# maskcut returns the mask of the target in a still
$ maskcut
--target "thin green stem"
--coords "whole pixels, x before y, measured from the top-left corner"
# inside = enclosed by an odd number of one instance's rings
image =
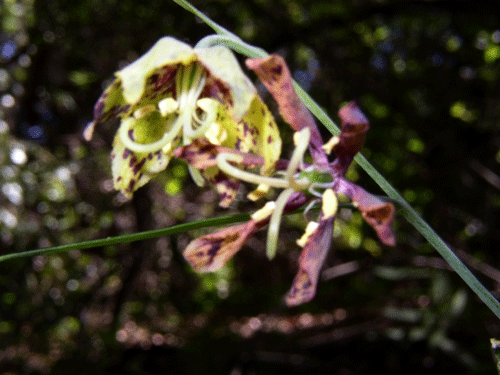
[[[209,227],[227,225],[247,221],[251,218],[252,213],[243,213],[207,219],[189,223],[185,223],[170,227],[156,230],[141,232],[108,238],[85,241],[77,243],[27,251],[7,254],[0,256],[0,262],[26,257],[30,257],[38,255],[48,255],[65,252],[73,250],[82,250],[92,248],[101,247],[133,242],[155,238],[163,237],[171,235]],[[304,212],[304,208],[300,208],[285,215],[299,214]],[[351,204],[347,203],[339,205],[340,207],[354,209],[355,207]],[[310,210],[319,210],[318,206]]]
[[[222,45],[232,49],[237,52],[243,55],[254,58],[263,58],[269,56],[267,52],[257,47],[251,45],[245,42],[239,38],[233,35],[222,35],[211,35],[207,36],[202,39],[196,44],[195,48],[203,48],[210,47],[218,45]]]
[[[216,32],[219,34],[225,34],[232,35],[232,33],[226,29],[216,23],[193,6],[187,1],[181,0],[173,0],[174,2],[190,12],[196,15],[197,16],[210,27]]]
[[[166,228],[155,230],[130,234],[109,238],[99,239],[64,245],[47,248],[28,251],[8,254],[0,256],[0,262],[23,257],[27,257],[39,255],[47,255],[75,250],[80,250],[126,243],[167,236],[175,234],[203,228],[214,226],[224,225],[247,221],[250,219],[250,214],[245,213],[207,219],[194,222],[181,224]]]

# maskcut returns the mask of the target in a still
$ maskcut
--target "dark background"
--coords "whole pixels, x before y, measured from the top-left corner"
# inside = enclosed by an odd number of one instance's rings
[[[396,216],[397,247],[383,247],[358,213],[344,210],[336,224],[335,238],[315,300],[298,308],[286,308],[282,299],[293,280],[300,248],[294,244],[304,227],[300,216],[289,216],[281,229],[278,257],[270,263],[265,256],[265,232],[254,236],[229,265],[216,274],[196,275],[180,255],[187,242],[208,230],[153,240],[0,263],[0,372],[12,374],[65,374],[69,373],[120,374],[294,374],[305,373],[360,374],[379,369],[385,373],[496,373],[488,338],[500,336],[500,323],[426,242],[401,216]],[[498,1],[402,1],[338,0],[322,1],[250,0],[193,1],[199,9],[248,42],[285,57],[296,79],[334,119],[341,103],[356,99],[372,123],[363,153],[441,235],[495,296],[499,294],[500,122],[500,7]],[[170,168],[127,201],[112,189],[109,158],[115,123],[98,129],[91,143],[83,141],[82,130],[92,117],[94,103],[117,70],[144,53],[158,38],[169,34],[192,45],[212,31],[192,15],[170,1],[104,0],[1,0],[0,7],[0,249],[3,254],[159,228],[218,215],[258,209],[242,198],[228,210],[219,209],[215,191],[194,186],[181,162],[172,162]],[[347,176],[374,194],[382,194],[377,185],[355,164]],[[277,110],[265,91],[261,92],[271,108]],[[287,143],[292,135],[285,129],[282,136]]]

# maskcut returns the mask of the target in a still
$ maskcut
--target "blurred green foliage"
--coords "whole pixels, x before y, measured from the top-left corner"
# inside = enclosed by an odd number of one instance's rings
[[[264,236],[255,236],[229,265],[216,274],[195,275],[179,255],[194,233],[99,249],[0,263],[0,371],[15,374],[70,373],[178,374],[221,373],[363,373],[378,367],[386,373],[493,373],[496,365],[491,356],[489,337],[500,337],[500,323],[406,222],[397,219],[398,246],[393,249],[382,247],[357,213],[343,208],[334,233],[335,240],[316,299],[304,306],[286,310],[281,300],[295,273],[299,249],[294,243],[305,225],[298,214],[288,218],[282,232],[277,259],[269,263],[264,254]],[[457,252],[497,297],[499,281],[500,209],[500,7],[498,2],[404,1],[201,0],[192,2],[210,17],[251,43],[286,57],[296,80],[334,117],[342,102],[356,99],[372,123],[363,153]],[[243,197],[228,211],[219,209],[214,191],[195,187],[187,178],[185,165],[178,162],[128,201],[112,190],[108,151],[117,124],[99,130],[91,144],[85,143],[80,133],[92,117],[93,105],[117,69],[138,57],[164,34],[194,44],[211,30],[170,1],[0,0],[0,250],[2,254],[158,228],[226,213],[255,209]],[[347,176],[370,191],[379,190],[355,165]],[[292,136],[285,130],[285,145]]]

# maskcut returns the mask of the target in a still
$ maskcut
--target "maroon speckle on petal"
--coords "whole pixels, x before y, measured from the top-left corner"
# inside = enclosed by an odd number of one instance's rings
[[[219,251],[221,247],[221,242],[215,242],[211,244],[211,246],[207,251],[207,255],[209,256],[209,260],[208,263],[211,264]]]
[[[102,116],[104,111],[105,105],[104,101],[107,95],[103,95],[99,101],[96,104],[94,108],[94,119],[100,119]]]
[[[128,134],[129,138],[133,141],[135,141],[135,139],[133,135],[133,131],[131,128],[128,132]]]
[[[268,141],[267,139],[268,144],[271,144],[272,142],[272,136],[268,136]]]
[[[141,161],[136,164],[135,165],[133,168],[133,173],[136,174],[137,174],[144,165],[146,161],[146,158],[142,158]]]
[[[137,157],[135,155],[133,156],[132,157],[129,162],[129,166],[132,168],[133,168],[137,161]]]
[[[135,184],[136,182],[136,180],[135,179],[131,179],[129,183],[129,185],[127,190],[132,192]]]
[[[125,149],[123,153],[123,159],[127,159],[129,156],[133,155],[133,152],[129,149]]]
[[[282,66],[280,65],[278,65],[274,67],[271,69],[272,76],[273,75],[272,79],[277,80],[278,80],[282,73]]]
[[[117,110],[117,115],[121,113],[125,113],[129,111],[130,107],[131,106],[127,104],[127,105],[119,107],[118,112]]]

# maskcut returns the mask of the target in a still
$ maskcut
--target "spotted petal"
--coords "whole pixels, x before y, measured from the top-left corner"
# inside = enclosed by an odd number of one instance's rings
[[[322,139],[313,117],[310,112],[295,92],[290,72],[283,58],[277,55],[272,55],[265,58],[247,59],[246,64],[250,69],[254,70],[259,78],[277,102],[279,106],[281,114],[285,120],[295,131],[299,131],[305,127],[309,127],[311,136],[310,141],[310,146],[311,154],[318,164],[327,164],[327,159],[325,153],[322,149]]]
[[[324,218],[319,221],[318,225],[315,229],[308,237],[299,258],[299,270],[293,282],[292,287],[285,298],[287,306],[295,306],[309,301],[314,298],[320,271],[330,247],[332,239],[333,232],[334,216]]]
[[[241,249],[250,236],[267,223],[269,214],[253,218],[246,223],[226,228],[216,232],[203,236],[192,241],[186,248],[183,253],[184,257],[197,272],[212,272],[219,269]]]
[[[342,122],[341,133],[335,137],[335,145],[332,147],[337,157],[334,163],[335,168],[342,177],[346,172],[354,157],[361,149],[365,141],[366,135],[369,128],[369,123],[367,119],[356,104],[355,102],[351,102],[338,112]]]
[[[83,133],[88,140],[92,137],[95,126],[116,118],[121,121],[119,132],[122,142],[115,138],[113,155],[123,154],[125,148],[133,154],[129,159],[114,158],[113,173],[116,188],[129,195],[168,165],[173,150],[180,144],[188,144],[194,138],[205,137],[213,143],[260,155],[264,158],[263,173],[270,174],[281,152],[281,142],[276,124],[269,110],[257,95],[257,91],[249,79],[245,76],[232,52],[228,48],[221,46],[202,48],[195,48],[169,37],[164,37],[141,57],[115,74],[116,78],[100,97],[94,109],[94,120]],[[190,90],[189,83],[199,82],[198,96],[184,96],[185,100],[194,100],[196,104],[185,107],[193,109],[189,116],[182,117],[188,122],[193,121],[193,128],[189,129],[176,125],[175,118],[181,118],[183,107],[177,101],[184,90]],[[179,69],[189,69],[188,65],[201,75],[196,79],[188,72],[184,76],[190,78],[179,81]],[[145,149],[143,145],[159,145],[152,153],[159,151],[162,155],[151,159],[151,148]],[[210,110],[213,115],[200,119],[196,111],[196,106],[205,112]],[[196,131],[199,124],[207,119],[208,128]],[[139,167],[129,160],[145,160],[149,160]],[[128,119],[141,120],[133,123],[125,121]],[[131,143],[123,135],[130,137]],[[172,137],[163,135],[172,133]]]
[[[366,222],[375,229],[379,238],[384,244],[392,246],[396,244],[395,236],[392,227],[395,214],[395,208],[392,203],[383,201],[377,197],[367,192],[363,189],[355,184],[345,179],[340,178],[337,179],[335,189],[337,193],[342,193],[350,198],[361,213]]]

